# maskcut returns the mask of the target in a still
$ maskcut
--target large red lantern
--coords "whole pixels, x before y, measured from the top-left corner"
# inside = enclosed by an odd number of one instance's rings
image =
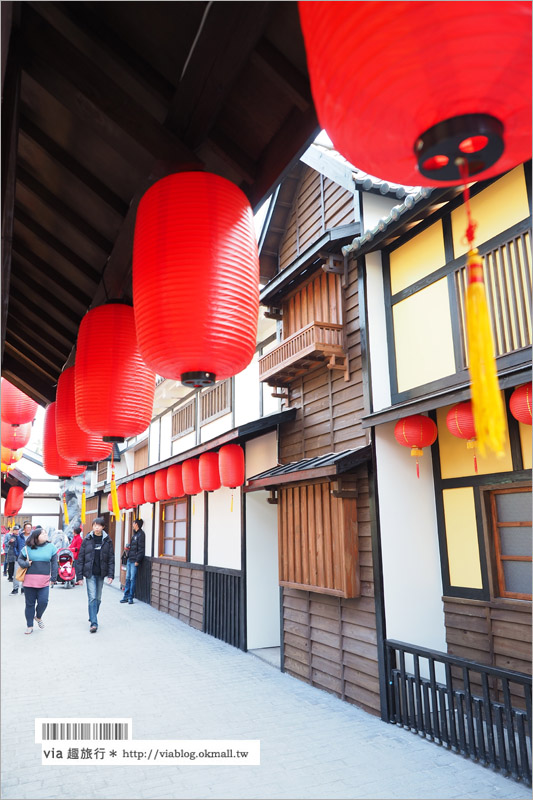
[[[474,449],[476,445],[476,432],[472,404],[472,400],[455,404],[448,412],[446,418],[446,424],[449,431],[453,436],[466,440],[468,449]],[[478,467],[476,454],[474,451],[474,464],[475,472],[478,473]]]
[[[319,120],[340,153],[356,167],[382,179],[405,185],[463,184],[456,161],[459,156],[468,162],[468,173],[481,180],[501,173],[531,158],[531,2],[314,2],[298,2],[313,96]]]
[[[158,470],[155,474],[155,491],[158,501],[164,501],[170,499],[171,495],[169,495],[167,485],[167,468]]]
[[[84,430],[103,437],[104,441],[122,442],[124,438],[140,434],[147,428],[151,420],[155,387],[155,375],[142,359],[137,343],[133,310],[131,306],[118,302],[111,302],[89,311],[81,321],[77,342],[75,370],[75,392],[76,414],[78,425]]]
[[[126,508],[131,509],[134,507],[133,488],[133,481],[128,481],[126,484]]]
[[[38,404],[4,378],[1,378],[1,417],[2,421],[7,422],[13,425],[20,425],[32,422],[36,417]]]
[[[46,473],[63,478],[70,477],[82,474],[85,470],[85,466],[77,464],[76,460],[63,458],[59,453],[57,448],[56,431],[56,403],[54,402],[46,408],[43,429],[43,466]]]
[[[222,486],[233,488],[243,485],[245,478],[245,462],[243,449],[240,445],[232,444],[222,446],[218,453],[219,459],[219,469]]]
[[[31,422],[19,425],[15,425],[2,421],[1,424],[1,443],[3,447],[13,450],[17,450],[26,446],[31,438],[32,426]]]
[[[157,502],[157,497],[155,489],[155,472],[145,476],[144,479],[144,490],[145,502],[149,503],[153,503]]]
[[[133,505],[137,506],[141,505],[145,503],[144,486],[144,478],[142,477],[140,478],[135,478],[132,483],[133,483],[132,492]]]
[[[214,491],[220,488],[221,484],[218,461],[219,461],[218,453],[214,452],[208,452],[200,455],[199,460],[199,469],[198,471],[200,488],[205,491]]]
[[[4,516],[15,516],[21,509],[23,501],[24,489],[22,486],[12,486],[9,490],[6,499],[4,510]]]
[[[127,502],[126,491],[126,484],[124,483],[117,486],[117,494],[118,504],[120,509],[124,509],[128,508]]]
[[[82,430],[77,423],[75,407],[75,367],[69,367],[62,372],[58,380],[56,399],[56,431],[57,447],[61,456],[68,459],[74,459],[79,463],[87,466],[106,458],[111,454],[112,444],[103,442],[101,436]]]
[[[182,476],[184,492],[188,495],[197,495],[201,490],[199,478],[199,458],[191,458],[182,463]]]
[[[509,405],[511,413],[516,420],[528,425],[532,425],[532,383],[530,382],[519,387],[514,390],[510,398]]]
[[[243,192],[227,179],[206,172],[184,172],[165,177],[153,185],[142,198],[137,211],[133,255],[133,295],[136,327],[140,351],[147,364],[159,375],[196,387],[208,385],[239,373],[249,364],[255,351],[259,300],[259,264],[252,210]]]
[[[183,497],[185,493],[183,485],[182,474],[182,464],[174,464],[167,468],[167,491],[170,498],[178,498]]]
[[[417,414],[400,419],[395,425],[394,434],[397,441],[403,446],[411,448],[411,456],[416,457],[416,466],[417,476],[419,479],[419,466],[418,457],[423,455],[423,448],[431,445],[436,441],[438,431],[435,422],[430,418],[420,414]]]

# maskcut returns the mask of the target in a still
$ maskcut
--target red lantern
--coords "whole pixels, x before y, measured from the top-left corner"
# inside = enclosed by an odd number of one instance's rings
[[[446,424],[449,431],[455,437],[467,440],[467,448],[471,449],[475,448],[476,442],[476,434],[472,404],[471,400],[454,405],[448,412],[446,418]],[[474,465],[476,474],[478,469],[476,453],[474,451]]]
[[[119,507],[120,509],[124,509],[128,508],[127,502],[126,491],[126,484],[124,483],[117,486],[117,496]]]
[[[86,432],[80,428],[76,420],[75,405],[75,367],[69,367],[63,371],[58,380],[56,399],[56,429],[57,447],[61,456],[68,459],[74,459],[79,463],[87,466],[106,458],[111,454],[112,444],[103,442],[102,438],[96,434]]]
[[[22,457],[23,453],[23,448],[15,451],[5,447],[2,444],[1,451],[1,460],[3,464],[9,465],[13,464],[18,461]]]
[[[126,508],[131,509],[134,507],[133,488],[133,481],[128,481],[126,484]]]
[[[1,424],[1,443],[3,447],[13,450],[17,450],[26,446],[31,438],[32,426],[31,422],[20,425],[15,425],[2,421]]]
[[[12,486],[8,492],[4,509],[4,516],[15,516],[20,511],[23,502],[24,488],[21,486]]]
[[[113,513],[113,507],[112,496],[110,492],[107,497],[107,507],[109,512]]]
[[[182,464],[175,464],[167,468],[167,492],[170,498],[178,498],[183,497],[185,493],[182,478]]]
[[[5,379],[1,378],[1,417],[2,421],[15,425],[20,425],[32,422],[35,418],[37,410],[37,403]]]
[[[133,501],[133,505],[136,506],[141,505],[145,503],[144,486],[144,477],[140,478],[133,479],[132,495]]]
[[[122,442],[124,438],[142,433],[148,426],[151,420],[155,387],[155,375],[144,363],[137,345],[133,309],[130,305],[114,302],[90,310],[81,321],[77,342],[75,373],[75,395],[77,424],[84,430],[103,437],[104,441]]]
[[[165,177],[153,185],[142,198],[137,211],[133,255],[133,293],[136,327],[140,350],[147,364],[161,376],[180,380],[183,384],[197,387],[211,384],[237,374],[249,364],[255,352],[259,296],[259,264],[252,210],[243,192],[231,182],[217,175],[203,172],[185,172]]]
[[[510,398],[509,404],[511,413],[516,420],[528,425],[532,425],[532,382],[519,387],[514,390]]]
[[[155,473],[144,476],[144,490],[145,502],[149,503],[153,503],[157,502],[157,497],[155,489]]]
[[[219,458],[219,469],[222,486],[233,488],[243,485],[245,478],[245,461],[243,448],[239,445],[233,444],[223,445],[218,454]]]
[[[418,457],[423,455],[422,448],[432,445],[435,441],[437,437],[437,427],[434,421],[423,415],[418,414],[400,419],[395,425],[394,434],[397,441],[403,446],[411,448],[411,456],[417,457],[416,464],[417,476],[419,479],[419,466]]]
[[[355,166],[375,176],[404,185],[453,185],[463,183],[458,171],[457,156],[467,160],[469,173],[481,180],[504,172],[531,158],[531,2],[458,2],[312,2],[298,2],[313,96],[319,120],[340,153]]]
[[[200,455],[199,460],[199,483],[202,490],[207,491],[214,491],[220,488],[221,484],[218,461],[218,453],[214,452],[208,452]]]
[[[155,491],[158,501],[165,501],[171,498],[168,492],[167,485],[167,468],[158,470],[155,474]]]
[[[84,465],[78,465],[75,460],[62,458],[57,449],[56,434],[56,402],[49,405],[46,409],[43,430],[43,464],[45,471],[49,474],[64,478],[82,474],[85,470]]]
[[[188,495],[197,495],[201,490],[199,478],[199,458],[191,458],[182,463],[182,476],[184,492]]]

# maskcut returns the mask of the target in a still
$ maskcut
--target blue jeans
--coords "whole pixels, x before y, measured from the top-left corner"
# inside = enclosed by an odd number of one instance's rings
[[[133,600],[135,592],[136,576],[138,568],[133,561],[128,560],[126,568],[126,580],[124,594],[123,596],[124,598]]]
[[[86,578],[88,599],[88,604],[89,620],[92,626],[98,626],[97,615],[100,607],[102,592],[104,581],[104,577],[92,575],[91,577]]]
[[[47,607],[49,598],[49,585],[41,588],[24,586],[25,608],[25,615],[28,628],[32,628],[34,617],[41,619],[43,614]]]

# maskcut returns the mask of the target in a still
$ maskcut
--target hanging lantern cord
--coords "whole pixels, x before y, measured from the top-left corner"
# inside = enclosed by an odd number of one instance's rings
[[[477,222],[473,220],[471,212],[470,201],[470,190],[468,185],[469,173],[467,159],[458,158],[456,161],[463,184],[463,192],[465,208],[467,216],[467,228],[465,234],[466,240],[472,249],[475,238],[475,233],[477,226]]]

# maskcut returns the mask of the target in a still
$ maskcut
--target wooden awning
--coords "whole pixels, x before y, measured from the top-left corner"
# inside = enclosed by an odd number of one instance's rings
[[[263,489],[271,489],[286,484],[336,476],[349,472],[361,464],[370,460],[372,451],[371,444],[362,447],[302,460],[283,465],[279,465],[254,476],[248,479],[244,492],[256,491]]]

